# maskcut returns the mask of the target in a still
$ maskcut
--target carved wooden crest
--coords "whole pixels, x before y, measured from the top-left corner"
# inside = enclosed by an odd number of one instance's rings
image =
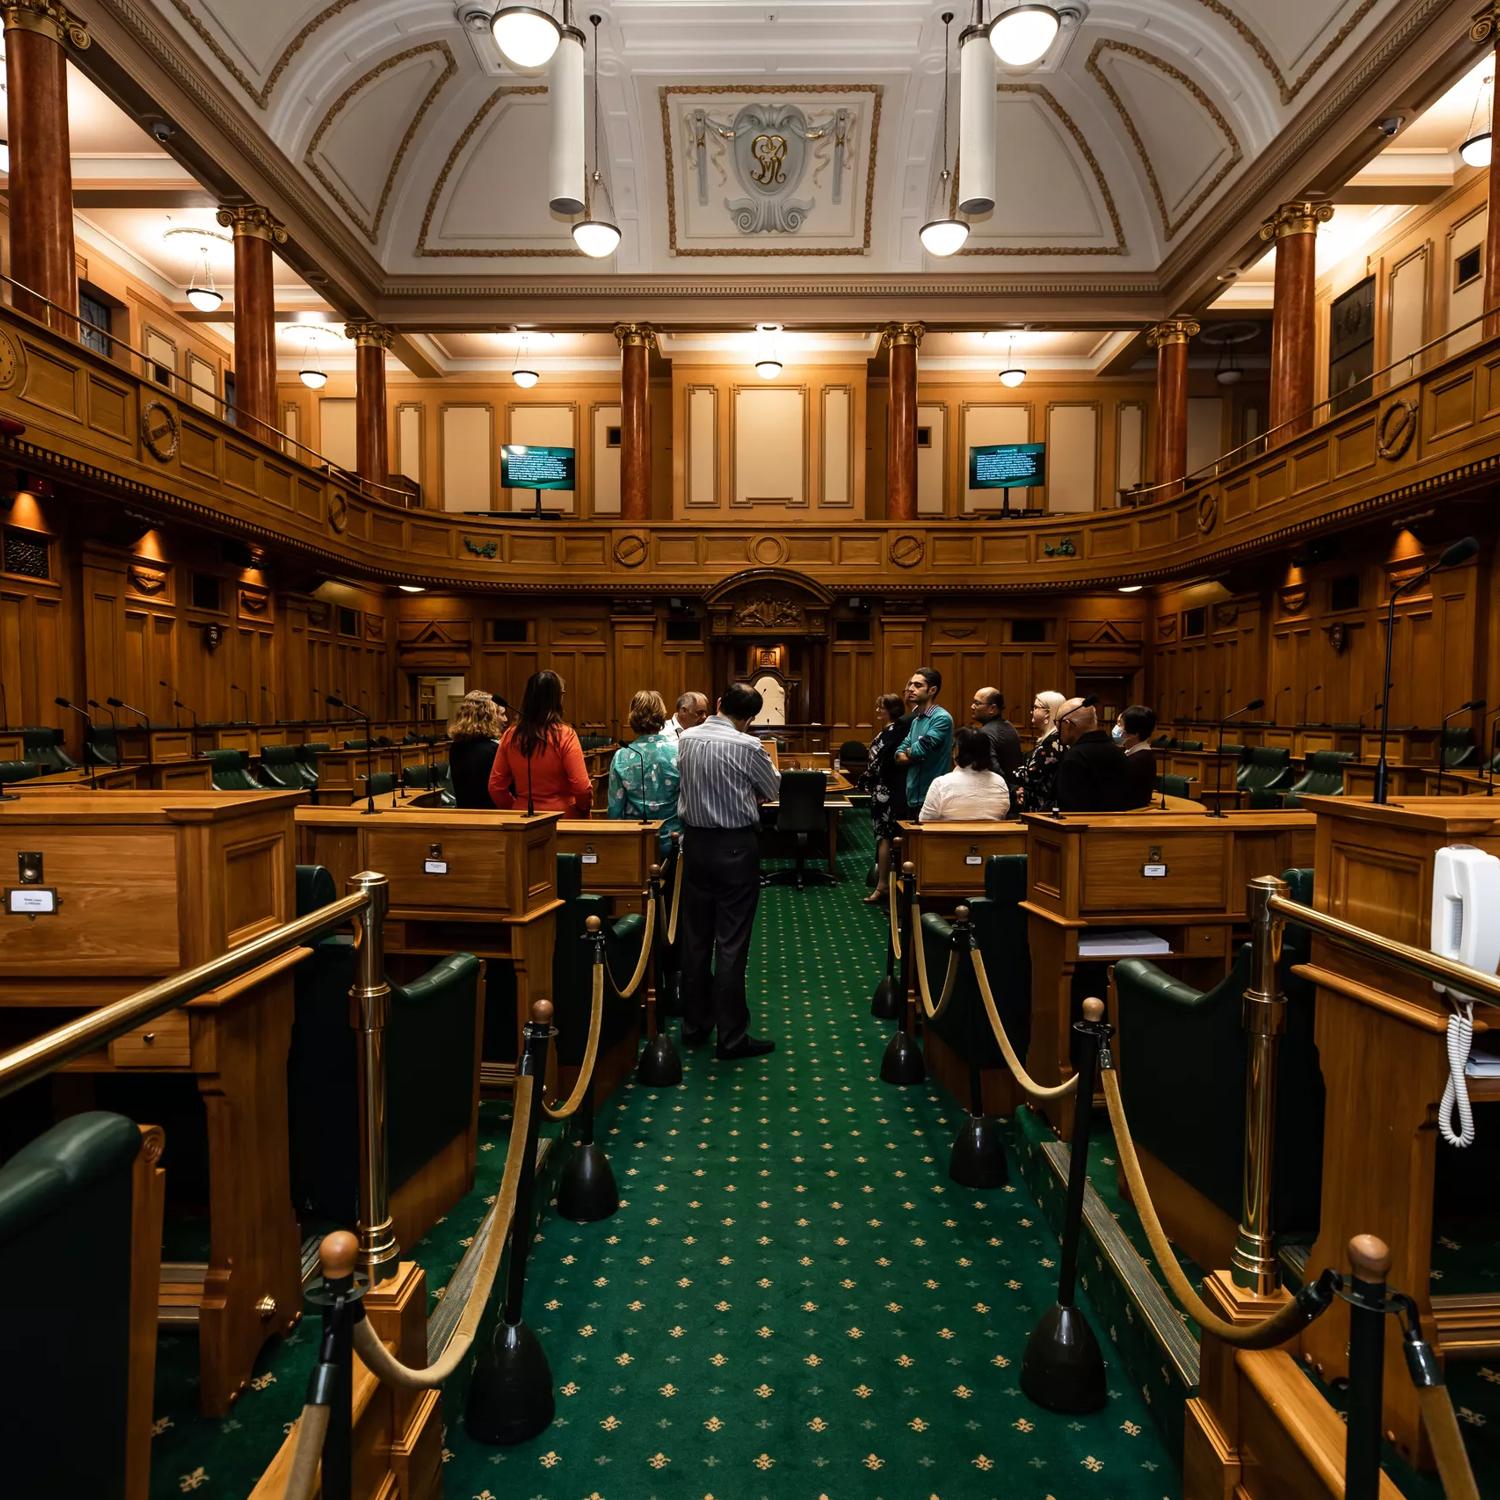
[[[211,654],[217,650],[222,641],[223,627],[215,622],[203,626],[203,643],[205,650]]]
[[[888,554],[890,560],[896,567],[911,568],[921,563],[925,554],[925,541],[921,536],[911,533],[901,533],[892,538],[889,545]]]
[[[329,524],[335,532],[342,534],[347,526],[348,503],[347,498],[341,491],[336,491],[330,496],[328,511]]]
[[[241,589],[239,593],[239,607],[242,613],[254,616],[263,616],[267,611],[269,600],[266,594],[257,590]]]
[[[1301,614],[1308,603],[1309,591],[1307,584],[1298,582],[1284,585],[1277,591],[1283,612],[1287,614]]]
[[[24,356],[18,344],[6,333],[0,331],[0,389],[8,389],[17,384],[25,368]]]
[[[149,452],[159,461],[164,463],[170,461],[177,453],[179,441],[179,429],[175,413],[161,401],[153,400],[145,404],[141,412],[140,425],[142,439]]]
[[[166,588],[168,580],[167,570],[147,566],[139,563],[133,563],[128,567],[127,576],[130,588],[135,593],[150,596],[162,594]]]
[[[1342,621],[1337,621],[1327,625],[1326,632],[1329,645],[1335,656],[1341,656],[1347,648],[1348,640],[1348,629],[1346,623]]]
[[[625,568],[635,568],[644,563],[649,555],[649,546],[645,537],[637,533],[630,533],[617,538],[613,548],[613,556],[616,563]]]
[[[731,618],[733,627],[749,627],[803,626],[806,622],[806,611],[801,604],[785,596],[767,592],[749,594],[736,601]]]

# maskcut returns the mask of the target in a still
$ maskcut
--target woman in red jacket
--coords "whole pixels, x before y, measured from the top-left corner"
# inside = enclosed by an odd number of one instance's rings
[[[555,673],[544,669],[528,679],[519,713],[500,741],[487,786],[495,808],[558,812],[587,818],[592,801],[592,788],[576,731],[562,721],[563,680]]]

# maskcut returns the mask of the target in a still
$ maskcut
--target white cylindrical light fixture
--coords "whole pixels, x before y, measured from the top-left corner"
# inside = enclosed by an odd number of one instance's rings
[[[585,148],[586,120],[584,35],[573,27],[565,27],[549,69],[550,136],[549,157],[549,206],[554,213],[572,215],[584,212],[586,197],[586,171]]]
[[[959,40],[960,70],[960,141],[958,163],[958,211],[967,214],[983,214],[994,210],[995,198],[996,86],[994,55],[983,29],[976,26],[964,31]]]

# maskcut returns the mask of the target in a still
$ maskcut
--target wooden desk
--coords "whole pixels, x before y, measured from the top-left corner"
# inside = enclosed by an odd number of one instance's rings
[[[1445,1034],[1448,1006],[1426,981],[1314,937],[1310,963],[1300,971],[1317,984],[1316,1039],[1326,1090],[1320,1229],[1308,1265],[1327,1266],[1353,1233],[1371,1232],[1385,1239],[1393,1252],[1389,1284],[1417,1300],[1425,1335],[1438,1347],[1474,1355],[1494,1351],[1500,1322],[1500,1294],[1436,1297],[1430,1278],[1437,1153],[1453,1150],[1439,1141],[1434,1122],[1447,1077]],[[1500,856],[1500,802],[1472,797],[1401,799],[1382,807],[1346,798],[1307,798],[1317,817],[1315,906],[1321,910],[1403,943],[1428,948],[1433,856],[1444,845],[1464,842]],[[1394,1326],[1388,1332],[1383,1422],[1403,1454],[1423,1467],[1431,1460]],[[1347,1373],[1348,1312],[1340,1305],[1305,1331],[1301,1344],[1331,1379]],[[1500,1081],[1470,1078],[1468,1091],[1475,1102],[1500,1099]],[[1476,1006],[1476,1032],[1497,1021],[1495,1011]]]
[[[1247,882],[1253,877],[1312,862],[1314,818],[1302,811],[1256,811],[1215,818],[1156,813],[1027,815],[1027,912],[1032,979],[1032,1029],[1026,1067],[1041,1084],[1058,1084],[1071,1073],[1072,979],[1080,960],[1079,938],[1090,929],[1148,929],[1170,940],[1169,959],[1183,963],[1188,980],[1206,988],[1227,968],[1234,928],[1244,923]],[[1044,1112],[1065,1136],[1072,1128],[1072,1099],[1050,1101]],[[1086,954],[1081,961],[1107,963],[1116,954]]]
[[[1494,796],[1494,783],[1483,773],[1471,770],[1459,771],[1445,771],[1440,774],[1435,770],[1429,769],[1423,773],[1420,795],[1425,797],[1440,796]]]
[[[245,751],[247,755],[257,754],[259,746],[259,726],[248,724],[198,724],[192,731],[194,746],[200,752],[210,749],[233,749]]]
[[[1388,795],[1421,795],[1425,789],[1426,776],[1430,766],[1397,762],[1393,758],[1388,761]],[[1366,761],[1345,763],[1342,768],[1344,796],[1371,801],[1374,790],[1377,753]]]
[[[557,824],[557,853],[579,854],[583,860],[582,877],[585,891],[636,903],[648,883],[650,866],[661,862],[660,821],[643,822],[620,819],[562,819]]]
[[[7,784],[6,790],[13,792],[60,792],[73,793],[90,790],[90,777],[87,769],[78,769],[54,773]],[[94,782],[99,790],[135,790],[145,767],[129,766],[95,768]]]
[[[1436,730],[1407,726],[1399,729],[1392,727],[1388,735],[1386,750],[1388,764],[1397,762],[1415,767],[1434,767],[1437,763],[1437,748],[1438,734]],[[1378,726],[1362,730],[1359,735],[1359,752],[1361,761],[1367,762],[1372,766],[1378,761],[1380,753],[1380,734]]]
[[[332,750],[318,753],[316,757],[317,784],[316,791],[318,804],[336,806],[362,800],[366,797],[365,778],[368,770],[375,774],[398,771],[400,758],[394,747],[351,750]]]
[[[25,756],[24,736],[20,730],[0,729],[0,760],[23,760]]]
[[[118,730],[117,741],[122,760],[149,761],[190,760],[194,754],[192,729],[128,728],[123,727]]]
[[[900,822],[901,862],[911,861],[916,868],[916,889],[925,909],[982,895],[984,891],[984,864],[991,855],[1025,854],[1027,845],[1027,829],[1020,820],[960,821],[927,823]]]
[[[250,940],[293,918],[295,892],[293,794],[120,791],[27,797],[0,807],[0,862],[14,872],[20,851],[41,853],[44,884],[58,890],[58,913],[33,919],[0,912],[0,1031],[7,1046]],[[292,969],[305,950],[300,950],[69,1065],[71,1071],[193,1075],[206,1113],[210,1188],[210,1253],[204,1279],[162,1288],[165,1303],[198,1307],[201,1407],[207,1415],[223,1415],[244,1387],[266,1337],[290,1330],[301,1314],[300,1253],[288,1174],[286,1069],[293,1013]]]
[[[511,964],[516,979],[515,1056],[519,1057],[520,1033],[534,999],[550,997],[556,910],[562,905],[556,892],[557,815],[419,807],[408,803],[393,812],[378,801],[374,817],[355,807],[300,806],[296,812],[297,861],[327,867],[341,892],[348,876],[368,868],[386,874],[390,882],[390,909],[385,931],[386,953],[438,958],[459,950]],[[508,1087],[515,1064],[489,1058],[481,1066],[485,1084]]]
[[[146,767],[139,767],[138,782],[157,790],[212,790],[212,767],[206,759],[198,758],[186,760],[158,761],[153,763],[148,774]]]

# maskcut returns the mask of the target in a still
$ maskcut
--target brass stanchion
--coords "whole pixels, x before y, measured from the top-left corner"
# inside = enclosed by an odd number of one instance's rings
[[[394,1272],[399,1250],[390,1209],[387,1122],[387,1065],[385,1035],[391,992],[385,975],[383,929],[389,905],[389,883],[385,875],[366,871],[349,877],[349,893],[365,893],[370,903],[357,919],[355,980],[351,990],[351,1024],[358,1032],[357,1083],[359,1098],[359,1261],[373,1284]]]
[[[912,912],[915,899],[915,866],[909,861],[903,864],[901,877],[902,983],[898,998],[898,1026],[883,1056],[880,1074],[882,1081],[899,1086],[915,1085],[925,1081],[925,1059],[911,1032],[915,955],[912,937]]]
[[[1241,1011],[1246,1035],[1245,1138],[1240,1221],[1231,1260],[1233,1283],[1264,1298],[1279,1287],[1279,1272],[1272,1239],[1270,1214],[1275,1130],[1277,1053],[1285,1022],[1286,1001],[1279,988],[1278,973],[1284,923],[1269,907],[1272,896],[1285,898],[1289,887],[1277,877],[1260,877],[1250,881],[1247,908],[1251,929],[1251,972]]]
[[[663,907],[672,906],[672,910],[658,911],[658,927],[662,933],[658,971],[656,976],[657,1008],[660,1016],[677,1017],[682,1015],[680,952],[673,919],[679,898],[682,869],[682,834],[674,831],[671,836],[671,861],[663,868],[670,871],[672,899],[668,902],[666,890],[662,891],[658,899]]]

